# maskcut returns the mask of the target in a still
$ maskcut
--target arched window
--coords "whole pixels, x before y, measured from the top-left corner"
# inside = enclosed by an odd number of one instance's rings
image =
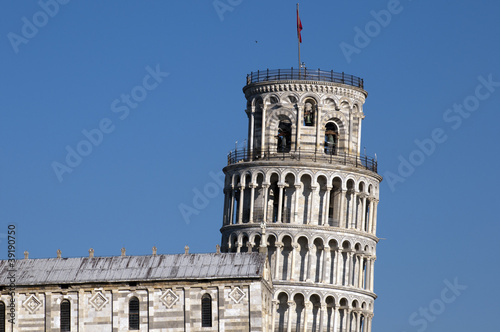
[[[137,297],[132,297],[129,301],[129,330],[139,330],[139,324],[140,326],[139,319],[139,301]]]
[[[314,126],[314,120],[315,106],[312,101],[311,102],[310,100],[306,102],[304,106],[304,125],[307,126]]]
[[[280,152],[289,152],[291,148],[291,123],[289,119],[284,119],[279,122],[278,128],[277,139],[278,139],[277,146],[277,151]]]
[[[63,300],[60,305],[60,331],[63,332],[71,331],[71,321],[70,308],[70,304],[69,300]]]
[[[204,294],[202,298],[201,304],[202,310],[202,327],[212,327],[212,300],[210,295],[208,294]]]
[[[331,155],[336,155],[338,149],[337,145],[338,141],[338,129],[337,127],[334,123],[330,122],[326,124],[325,129],[325,136],[324,149],[326,154]]]

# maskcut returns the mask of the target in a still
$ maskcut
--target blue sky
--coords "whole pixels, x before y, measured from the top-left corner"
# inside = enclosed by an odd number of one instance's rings
[[[223,197],[219,177],[228,151],[245,140],[247,127],[243,89],[246,74],[255,70],[297,67],[297,46],[295,24],[295,1],[227,0],[213,1],[62,1],[3,1],[0,5],[0,242],[0,257],[7,257],[5,233],[9,224],[17,225],[17,257],[28,249],[31,258],[54,257],[59,248],[65,257],[86,256],[92,246],[97,256],[119,255],[123,246],[129,255],[149,255],[154,244],[161,253],[181,253],[187,243],[193,252],[213,252],[220,239]],[[362,77],[369,95],[364,110],[362,146],[379,160],[379,171],[383,176],[378,214],[378,244],[375,278],[376,300],[373,331],[497,331],[499,259],[496,254],[500,225],[495,203],[498,196],[500,82],[499,3],[492,1],[361,0],[357,1],[305,1],[300,4],[303,28],[302,59],[310,69],[336,70]],[[191,206],[197,213],[185,218],[179,211],[180,206]],[[71,155],[79,149],[85,156]]]

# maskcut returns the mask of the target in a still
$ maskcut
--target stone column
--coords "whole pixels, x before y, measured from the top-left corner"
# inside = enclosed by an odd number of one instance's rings
[[[365,258],[361,255],[359,255],[358,258],[359,261],[358,266],[358,273],[357,288],[362,288],[363,269],[364,259]]]
[[[343,264],[343,257],[341,247],[337,248],[336,253],[335,259],[336,261],[334,268],[336,271],[334,279],[336,285],[341,285],[342,283],[342,276],[343,270],[342,272]]]
[[[287,332],[292,332],[292,314],[295,310],[295,303],[292,301],[288,301],[288,321]]]
[[[376,234],[377,220],[377,211],[379,199],[375,199],[373,205],[373,210],[371,228],[371,232],[374,236]]]
[[[354,267],[353,260],[353,254],[354,254],[351,250],[348,254],[348,279],[347,286],[352,286],[353,284]]]
[[[275,271],[275,278],[276,280],[280,280],[279,271],[281,270],[280,267],[280,257],[282,253],[283,247],[283,243],[279,242],[276,242],[276,248]]]
[[[239,208],[238,214],[237,223],[240,224],[243,222],[243,212],[244,198],[244,194],[245,186],[243,185],[239,185],[238,188],[240,191],[240,195],[239,204],[238,208]]]
[[[248,145],[249,149],[248,154],[251,161],[253,158],[253,154],[254,132],[254,128],[255,118],[254,120],[255,114],[255,106],[252,106],[251,108],[250,119],[249,138],[249,143]]]
[[[266,151],[266,142],[265,138],[266,132],[266,108],[264,104],[262,107],[262,111],[261,136],[261,157]]]
[[[319,320],[318,318],[319,323],[319,327],[318,331],[320,332],[324,332],[325,328],[325,321],[327,321],[326,317],[325,317],[327,313],[327,305],[324,303],[322,303],[321,305],[320,303]]]
[[[370,272],[370,291],[374,292],[374,266],[375,258],[370,258],[371,265]]]
[[[297,120],[296,137],[294,141],[295,143],[295,151],[299,151],[297,150],[300,149],[300,143],[301,139],[300,139],[302,123],[303,119],[302,111],[302,107],[299,107],[297,104]]]
[[[307,332],[308,320],[308,318],[311,311],[312,314],[312,309],[313,305],[312,303],[308,301],[309,302],[305,302],[305,305],[303,319],[303,326],[302,330],[303,332]]]
[[[295,268],[296,262],[296,253],[298,246],[298,244],[294,243],[292,243],[292,250],[291,267],[290,276],[290,280],[295,280],[294,275]]]
[[[330,251],[330,247],[328,246],[324,246],[323,249],[322,269],[321,273],[320,282],[323,283],[325,282],[325,278],[327,278],[326,273],[327,269],[328,270],[327,266],[329,265],[328,263],[330,260],[331,253]]]
[[[311,274],[312,266],[313,252],[315,255],[316,249],[316,248],[314,244],[312,244],[308,246],[307,259],[307,265],[306,270],[305,281],[311,282]]]
[[[284,184],[278,184],[279,189],[278,210],[277,222],[281,223],[282,221],[282,212],[283,196],[284,190],[283,192]]]
[[[347,308],[346,310],[345,308],[346,316],[346,331],[352,332],[351,331],[351,309]]]
[[[298,223],[298,216],[299,198],[299,193],[301,188],[301,184],[295,184],[295,191],[294,195],[295,195],[294,213],[294,218],[293,222],[296,223]]]
[[[356,313],[356,332],[361,332],[360,327],[361,322],[360,317],[361,319],[360,314],[360,313],[358,310]]]
[[[329,225],[328,218],[330,207],[330,199],[331,191],[333,187],[332,186],[328,186],[327,185],[325,194],[326,196],[324,200],[325,202],[323,217],[323,220],[322,225]]]
[[[339,227],[343,227],[346,223],[346,211],[347,207],[346,200],[346,191],[344,191],[341,189],[339,189]]]
[[[250,195],[250,207],[249,222],[252,223],[253,223],[254,207],[255,187],[256,189],[257,185],[252,183],[250,183],[251,192]]]
[[[365,226],[366,224],[366,204],[367,196],[365,193],[361,193],[360,195],[361,203],[361,211],[362,211],[360,219],[360,223],[361,223],[360,227],[360,231],[364,231],[366,232],[368,231]]]
[[[268,222],[267,217],[268,199],[268,191],[270,184],[268,183],[263,183],[262,185],[264,194],[264,198],[263,215],[263,220],[264,222]]]
[[[272,300],[272,316],[271,321],[272,319],[271,327],[270,331],[273,332],[275,331],[275,327],[276,315],[277,310],[279,306],[279,301],[277,300]]]
[[[320,105],[316,105],[314,113],[315,113],[314,118],[314,123],[316,127],[316,138],[315,151],[320,151],[321,153],[320,138],[320,119],[319,114],[321,114],[321,110],[319,106]]]
[[[228,219],[229,224],[233,224],[236,222],[232,219],[234,219],[234,213],[235,195],[235,191],[232,184],[228,190],[230,191],[230,195],[229,200],[230,198],[229,214]]]
[[[223,226],[227,225],[228,223],[228,219],[229,215],[228,210],[228,191],[226,187],[224,187],[223,190],[224,195],[223,214]]]
[[[310,201],[309,205],[310,205],[309,211],[309,215],[307,220],[307,224],[313,224],[314,212],[314,210],[313,212],[315,206],[314,203],[314,197],[316,196],[316,192],[317,186],[311,186],[310,189],[311,189],[310,194]]]
[[[352,228],[353,212],[353,208],[355,195],[355,191],[353,190],[348,190],[347,194],[349,195],[348,212],[348,214],[346,222],[346,227],[347,229],[351,229]]]
[[[333,308],[333,316],[332,323],[333,331],[335,332],[340,331],[339,316],[338,307],[336,306],[334,307]]]
[[[372,233],[373,225],[373,210],[374,202],[372,197],[371,197],[367,199],[369,199],[369,207],[368,224],[368,232]]]

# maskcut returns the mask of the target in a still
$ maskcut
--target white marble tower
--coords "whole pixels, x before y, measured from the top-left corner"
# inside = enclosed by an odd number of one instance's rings
[[[248,145],[245,149],[229,152],[225,174],[225,196],[222,235],[222,250],[228,252],[267,251],[272,271],[274,290],[271,331],[370,332],[373,314],[374,292],[374,264],[376,257],[376,243],[377,208],[381,176],[377,174],[377,164],[375,160],[360,154],[361,140],[361,123],[364,118],[363,105],[367,96],[360,78],[331,71],[287,69],[260,71],[249,74],[243,91],[247,100],[248,132]]]

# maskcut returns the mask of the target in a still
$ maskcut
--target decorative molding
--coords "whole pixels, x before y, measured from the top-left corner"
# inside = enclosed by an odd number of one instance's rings
[[[23,306],[30,314],[34,314],[42,305],[42,301],[39,299],[33,294],[31,294],[27,300],[23,302]]]
[[[96,290],[95,289],[94,294],[89,300],[89,304],[90,304],[94,307],[96,311],[100,311],[109,301],[107,297],[102,293],[102,290]]]
[[[229,293],[229,297],[236,303],[239,303],[242,299],[246,297],[246,293],[237,286],[232,289],[233,290]]]
[[[163,293],[160,297],[161,302],[167,307],[165,308],[171,309],[179,299],[179,296],[171,289],[169,289]]]

